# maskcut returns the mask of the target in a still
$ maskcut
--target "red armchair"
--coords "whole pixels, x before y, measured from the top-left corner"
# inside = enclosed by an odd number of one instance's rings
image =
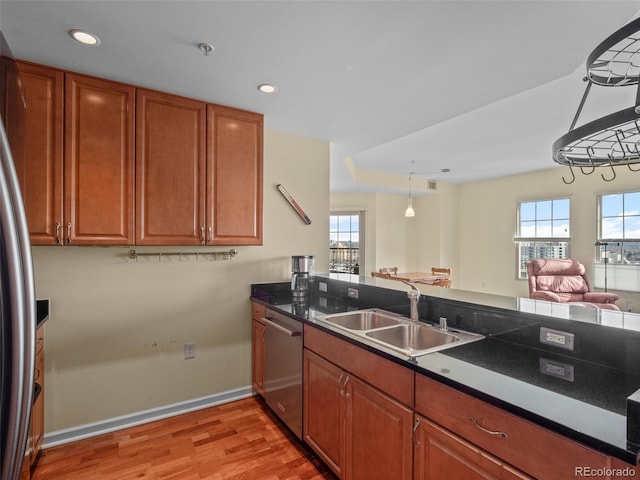
[[[606,292],[593,292],[584,267],[581,263],[573,259],[535,259],[527,262],[527,266],[530,298],[554,302],[578,304],[613,310],[619,310],[615,303],[619,298],[617,294]]]

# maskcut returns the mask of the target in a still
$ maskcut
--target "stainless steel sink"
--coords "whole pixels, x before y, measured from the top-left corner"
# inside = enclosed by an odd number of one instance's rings
[[[483,335],[450,328],[444,330],[430,324],[412,322],[407,318],[393,313],[378,309],[368,309],[350,312],[320,316],[316,317],[317,320],[348,331],[360,337],[366,342],[383,346],[410,357],[414,357],[483,339]]]
[[[324,316],[324,321],[349,330],[356,330],[358,331],[375,329],[392,326],[399,325],[403,320],[399,317],[389,312],[385,312],[375,309],[370,309]]]

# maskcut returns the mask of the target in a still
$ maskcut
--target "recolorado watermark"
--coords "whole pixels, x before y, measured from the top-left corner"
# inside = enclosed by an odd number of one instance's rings
[[[600,477],[611,478],[622,477],[620,478],[629,477],[633,477],[637,474],[634,469],[630,467],[620,468],[595,468],[587,466],[576,466],[574,471],[575,477]]]

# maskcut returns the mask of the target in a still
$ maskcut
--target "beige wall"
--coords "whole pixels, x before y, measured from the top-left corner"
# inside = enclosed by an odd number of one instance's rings
[[[594,244],[597,224],[596,199],[598,194],[637,190],[640,183],[640,173],[633,173],[619,166],[615,181],[605,183],[597,172],[590,176],[579,174],[573,184],[565,186],[561,176],[570,177],[567,168],[554,168],[538,172],[461,185],[439,183],[437,193],[414,198],[415,218],[405,219],[403,215],[407,199],[405,195],[373,194],[343,194],[331,196],[331,208],[362,205],[377,228],[373,231],[367,229],[366,245],[373,243],[379,246],[374,250],[367,250],[365,275],[381,266],[395,264],[402,269],[423,271],[437,265],[451,267],[453,271],[453,286],[460,289],[514,296],[529,296],[526,281],[516,279],[515,214],[517,202],[571,196],[571,256],[582,261],[593,279]],[[618,291],[621,298],[616,304],[626,311],[629,301],[633,303],[632,311],[640,313],[640,294]]]
[[[232,260],[214,261],[210,258],[164,258],[161,263],[154,257],[140,258],[137,262],[128,258],[128,248],[110,247],[33,247],[37,297],[51,299],[51,315],[46,327],[46,431],[51,432],[244,387],[250,385],[250,348],[251,332],[249,295],[251,283],[287,280],[290,274],[290,256],[296,254],[314,254],[320,266],[328,263],[327,239],[329,202],[329,143],[266,130],[264,147],[264,246],[234,247],[240,253]],[[281,182],[313,220],[311,225],[304,224],[274,187]],[[196,343],[196,359],[183,360],[183,348],[186,342]],[[193,251],[199,248],[139,247],[138,251]],[[227,247],[210,247],[199,250],[223,250]]]
[[[561,177],[570,178],[569,168],[554,168],[538,172],[459,186],[459,258],[460,288],[491,293],[505,293],[516,296],[528,296],[528,287],[525,281],[517,280],[515,271],[516,251],[513,239],[516,229],[516,202],[569,196],[571,200],[571,236],[570,255],[584,263],[593,279],[593,265],[596,253],[594,244],[597,230],[597,220],[596,203],[598,194],[637,190],[640,183],[640,174],[630,172],[627,168],[618,167],[616,179],[611,182],[605,182],[598,171],[588,177],[576,172],[577,178],[573,184],[566,186]],[[634,303],[633,311],[640,311],[639,294],[623,291],[617,291],[621,298],[616,304],[626,310],[628,299]],[[609,175],[610,171],[603,170],[604,174]]]
[[[413,203],[416,216],[411,218],[404,217],[408,199],[406,195],[398,195],[382,193],[331,194],[331,211],[364,211],[366,216],[365,239],[365,264],[360,273],[367,275],[381,267],[396,266],[401,271],[421,271],[432,266],[449,266],[456,269],[458,252],[457,243],[457,222],[458,186],[439,183],[437,193],[414,197]]]

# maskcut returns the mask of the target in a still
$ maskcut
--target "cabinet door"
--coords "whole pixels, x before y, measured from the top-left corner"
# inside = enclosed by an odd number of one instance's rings
[[[265,325],[260,321],[256,320],[252,320],[253,325],[252,348],[252,381],[254,389],[262,396],[264,396],[264,374],[265,348],[264,344],[265,340]]]
[[[344,479],[367,480],[374,478],[404,480],[411,480],[413,473],[413,411],[376,389],[354,377],[348,375],[346,386],[346,445],[344,475]]]
[[[415,432],[415,480],[440,480],[445,478],[449,480],[522,480],[531,478],[506,464],[493,456],[422,417],[416,415],[417,425]]]
[[[207,192],[207,240],[210,245],[259,245],[263,244],[262,227],[262,208],[263,178],[262,169],[263,115],[215,105],[208,105]]]
[[[125,245],[133,243],[134,195],[134,87],[75,74],[67,74],[65,84],[65,217],[64,228],[65,243],[78,244],[114,244]]]
[[[341,476],[344,463],[344,398],[343,381],[346,375],[339,368],[305,348],[304,353],[304,394],[303,435],[306,442],[338,476]]]
[[[204,243],[205,235],[204,205],[205,201],[205,160],[206,108],[203,102],[153,91],[139,89],[137,93],[136,128],[136,244],[147,245],[199,245]]]
[[[61,71],[28,63],[16,62],[17,70],[11,68],[6,71],[5,83],[8,89],[17,85],[19,73],[24,99],[15,91],[7,90],[5,117],[5,126],[10,143],[22,193],[32,245],[52,245],[60,242],[60,227],[63,221],[63,115],[64,75]]]
[[[44,350],[40,350],[36,356],[34,380],[40,387],[40,391],[32,406],[31,423],[32,446],[30,463],[34,464],[40,451],[44,432]]]

